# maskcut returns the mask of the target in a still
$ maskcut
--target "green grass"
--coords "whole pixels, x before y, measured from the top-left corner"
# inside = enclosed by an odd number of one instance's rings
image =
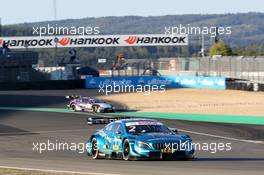
[[[251,124],[264,125],[264,116],[249,116],[229,115],[223,115],[203,114],[195,114],[175,113],[155,112],[124,112],[120,113],[116,113],[111,115],[122,115],[140,117],[158,118],[167,119],[175,119],[179,120],[196,121],[210,122],[225,123],[230,123],[247,124]]]
[[[250,124],[264,125],[264,116],[249,116],[231,115],[227,115],[207,114],[196,114],[176,113],[155,112],[119,112],[115,113],[109,113],[109,115],[123,115],[137,117],[148,117],[152,118],[171,119],[179,120],[196,121],[208,122],[227,123]],[[33,111],[54,112],[67,113],[76,113],[71,110],[63,108],[43,108],[23,107],[0,107],[0,110],[12,110]]]

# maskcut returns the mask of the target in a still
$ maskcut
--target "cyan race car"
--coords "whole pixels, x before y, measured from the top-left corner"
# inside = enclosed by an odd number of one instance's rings
[[[108,158],[128,160],[149,159],[184,159],[184,160],[193,158],[194,154],[194,150],[192,146],[192,140],[190,136],[186,135],[180,135],[175,129],[171,129],[157,120],[147,119],[131,118],[129,119],[115,120],[93,134],[88,140],[86,146],[87,150],[87,154],[94,159],[103,158]]]

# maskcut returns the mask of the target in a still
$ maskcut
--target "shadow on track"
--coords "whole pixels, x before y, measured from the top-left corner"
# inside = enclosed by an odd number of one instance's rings
[[[64,97],[66,96],[57,96],[41,95],[33,94],[35,95],[30,95],[16,94],[18,95],[10,94],[2,94],[4,95],[0,95],[0,107],[23,107],[42,108],[66,108],[67,103],[68,105],[69,100]],[[123,104],[120,103],[115,101],[109,101],[109,100],[106,102],[112,103],[118,110],[119,111],[126,111],[125,109],[129,108]],[[8,117],[8,114],[17,113],[22,111],[2,110],[0,112],[0,119],[3,118]]]
[[[26,130],[21,129],[11,126],[0,124],[0,137],[3,136],[10,136],[25,135],[31,135],[36,134],[38,133],[34,133]]]
[[[257,158],[241,157],[226,157],[224,158],[197,158],[193,160],[198,161],[264,161],[264,157],[262,158]]]

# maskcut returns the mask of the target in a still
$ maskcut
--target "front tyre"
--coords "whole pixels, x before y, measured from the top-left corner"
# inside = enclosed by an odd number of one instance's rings
[[[94,113],[100,113],[100,110],[98,106],[93,106],[92,108]]]
[[[131,160],[130,149],[130,145],[128,140],[126,139],[125,138],[123,145],[123,150],[122,154],[123,160],[127,160],[125,161],[130,160]]]
[[[72,110],[75,112],[77,111],[76,106],[77,105],[72,104],[74,105],[71,105]]]
[[[98,143],[95,137],[93,138],[91,143],[92,143],[91,155],[93,159],[98,159],[99,158],[99,154]]]

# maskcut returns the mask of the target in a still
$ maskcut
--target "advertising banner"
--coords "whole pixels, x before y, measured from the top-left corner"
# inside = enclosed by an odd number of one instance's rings
[[[94,89],[99,88],[104,88],[107,86],[118,86],[122,85],[122,87],[126,88],[126,86],[150,85],[155,85],[160,86],[162,85],[167,88],[200,88],[221,89],[226,89],[226,82],[224,77],[210,77],[188,76],[144,76],[146,77],[140,76],[132,76],[130,77],[86,77],[86,88],[90,89],[90,88]]]
[[[25,48],[52,48],[56,47],[60,48],[75,47],[107,47],[130,46],[169,46],[188,45],[188,35],[162,35],[148,34],[146,35],[82,35],[60,36],[42,36],[14,37],[0,37],[0,45],[6,44],[10,48],[20,49]]]

